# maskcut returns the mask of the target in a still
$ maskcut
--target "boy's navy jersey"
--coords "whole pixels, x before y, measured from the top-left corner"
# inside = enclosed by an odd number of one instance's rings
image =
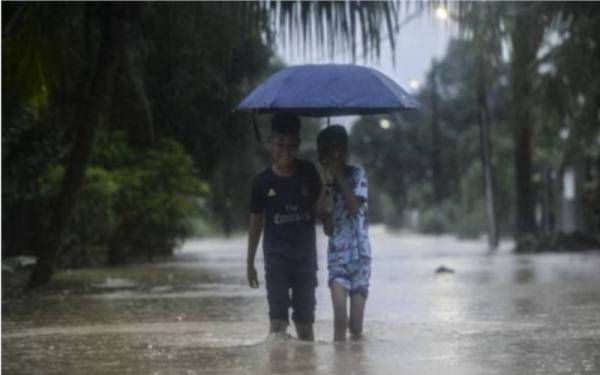
[[[286,177],[277,176],[270,166],[254,177],[252,184],[250,211],[254,213],[265,213],[265,223],[263,245],[266,264],[279,261],[293,262],[295,266],[316,269],[317,264],[316,255],[315,221],[313,207],[319,196],[321,187],[320,179],[313,164],[309,162],[296,160],[296,170],[292,176]]]

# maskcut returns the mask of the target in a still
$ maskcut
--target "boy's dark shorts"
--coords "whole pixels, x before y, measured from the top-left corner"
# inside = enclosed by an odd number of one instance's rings
[[[292,319],[295,323],[306,324],[314,323],[316,302],[315,295],[315,289],[317,286],[317,281],[316,270],[308,270],[296,267],[292,264],[286,264],[278,262],[266,262],[265,267],[265,275],[267,292],[267,296],[269,307],[269,316],[271,320],[289,321],[288,312],[289,308],[293,307]]]

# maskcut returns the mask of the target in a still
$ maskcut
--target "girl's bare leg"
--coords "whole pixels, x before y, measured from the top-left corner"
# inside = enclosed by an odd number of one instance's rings
[[[334,314],[334,341],[346,341],[346,331],[348,327],[347,301],[348,293],[344,287],[335,281],[331,285],[331,292]]]
[[[362,294],[356,293],[350,297],[350,317],[349,328],[351,335],[351,339],[360,339],[362,336],[363,327],[364,311],[366,302],[366,298]]]

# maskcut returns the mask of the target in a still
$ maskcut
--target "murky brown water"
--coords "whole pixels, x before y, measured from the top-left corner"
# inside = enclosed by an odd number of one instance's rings
[[[259,291],[245,286],[245,239],[189,241],[174,262],[109,269],[60,273],[50,290],[2,305],[2,372],[8,374],[385,374],[600,374],[600,253],[513,255],[505,248],[494,254],[487,254],[484,242],[460,242],[448,237],[422,237],[411,235],[390,235],[375,227],[372,233],[374,254],[372,287],[366,313],[366,338],[363,342],[332,343],[332,313],[327,286],[324,254],[321,252],[315,344],[291,341],[266,341],[267,309],[263,282]],[[433,274],[440,264],[455,269],[455,274]],[[324,249],[325,239],[319,238],[320,249]]]

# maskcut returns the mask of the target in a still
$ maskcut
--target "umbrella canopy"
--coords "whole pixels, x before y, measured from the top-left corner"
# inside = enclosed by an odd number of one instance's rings
[[[418,101],[405,92],[398,84],[382,73],[374,69],[362,66],[341,64],[325,64],[321,65],[304,65],[288,67],[276,73],[255,89],[238,105],[238,109],[255,110],[260,113],[272,113],[284,111],[295,113],[302,116],[319,117],[345,115],[360,115],[386,113],[395,111],[420,108]]]

